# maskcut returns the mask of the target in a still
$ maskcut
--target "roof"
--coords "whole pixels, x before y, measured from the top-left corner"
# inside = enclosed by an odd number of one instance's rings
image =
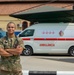
[[[41,12],[39,13],[44,12],[49,12],[50,10],[50,12],[54,11],[67,10],[69,9],[55,7],[54,6],[52,7],[53,6],[43,5],[45,6],[41,6],[34,8],[32,8],[28,10],[24,10],[19,12],[14,13],[14,15],[23,14],[29,14],[38,13]]]
[[[7,3],[9,4],[0,4],[0,15],[8,15],[13,13],[16,12],[28,9],[32,7],[34,7],[40,4],[29,4],[19,3],[11,4]]]
[[[32,22],[70,22],[74,21],[73,16],[74,18],[74,10],[70,10],[62,8],[51,7],[46,5],[47,6],[43,6],[35,8],[28,10],[16,13],[9,15],[16,18],[24,19]]]
[[[33,7],[35,7],[42,4],[43,3],[32,3],[32,1],[48,1],[50,2],[43,2],[47,4],[52,3],[52,2],[49,1],[54,1],[53,2],[57,0],[1,0],[0,1],[0,15],[7,15],[17,12],[29,9]],[[68,3],[69,7],[73,5],[69,3]],[[28,3],[25,2],[27,1]],[[63,5],[66,6],[68,5]],[[58,0],[59,1],[61,0]],[[68,0],[68,1],[69,1],[70,0]],[[13,1],[14,1],[14,2],[13,3]],[[16,1],[16,2],[15,3],[15,1]],[[23,1],[24,1],[24,2],[23,3]],[[30,3],[30,1],[31,1],[31,2]],[[3,2],[4,2],[4,3],[3,4]],[[21,4],[21,2],[22,2],[22,3]],[[64,3],[63,2],[63,4],[64,4]]]
[[[53,1],[51,0],[0,0],[0,2],[33,2],[38,1],[36,2],[41,1],[39,2],[48,1]],[[53,0],[58,2],[62,1],[63,2],[68,2],[66,1],[70,2],[74,2],[74,0]]]
[[[16,1],[20,1],[18,2],[25,1],[23,2],[28,1],[52,1],[50,0],[0,0],[0,2],[4,2],[4,1],[9,2]]]

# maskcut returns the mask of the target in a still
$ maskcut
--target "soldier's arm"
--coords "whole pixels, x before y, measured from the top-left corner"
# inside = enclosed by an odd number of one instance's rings
[[[0,55],[3,56],[11,56],[13,55],[9,53],[4,50],[5,49],[0,48]]]
[[[19,40],[19,42],[17,47],[13,49],[7,49],[5,50],[12,54],[15,55],[20,55],[25,48],[23,42],[21,38],[19,38],[18,42]]]
[[[3,40],[1,38],[0,41],[0,55],[3,56],[11,56],[13,55],[9,53],[4,50]]]
[[[15,49],[6,49],[6,51],[14,55],[20,55],[22,53],[23,49],[22,47],[18,45]]]

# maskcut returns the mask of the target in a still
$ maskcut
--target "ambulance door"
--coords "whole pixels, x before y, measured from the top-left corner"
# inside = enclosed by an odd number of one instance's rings
[[[43,30],[45,29],[39,30],[39,29],[35,31],[38,31],[34,33],[34,43],[33,41],[34,45],[34,49],[35,53],[50,53],[52,48],[54,47],[54,41],[51,41],[52,38],[49,37],[50,34],[54,34],[55,33],[48,30]]]
[[[19,33],[19,37],[21,37],[23,39],[24,43],[24,45],[29,45],[27,46],[33,47],[33,41],[34,29],[27,29],[24,31],[20,34]]]

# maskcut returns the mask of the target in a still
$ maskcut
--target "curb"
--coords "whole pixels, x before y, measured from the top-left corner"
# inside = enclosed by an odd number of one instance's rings
[[[23,70],[22,73],[23,71],[23,75],[74,75],[74,71],[33,71]]]

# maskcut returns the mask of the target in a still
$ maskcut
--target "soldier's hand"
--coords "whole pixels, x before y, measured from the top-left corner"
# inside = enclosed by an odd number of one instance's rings
[[[11,56],[13,55],[9,53],[4,50],[5,49],[0,49],[0,55],[3,56]]]
[[[19,45],[18,44],[17,49],[21,50],[19,49],[21,49],[23,48]]]
[[[6,53],[2,54],[2,56],[13,56],[13,55],[9,53]]]
[[[23,50],[23,49],[19,44],[16,48],[19,54],[21,54]]]

